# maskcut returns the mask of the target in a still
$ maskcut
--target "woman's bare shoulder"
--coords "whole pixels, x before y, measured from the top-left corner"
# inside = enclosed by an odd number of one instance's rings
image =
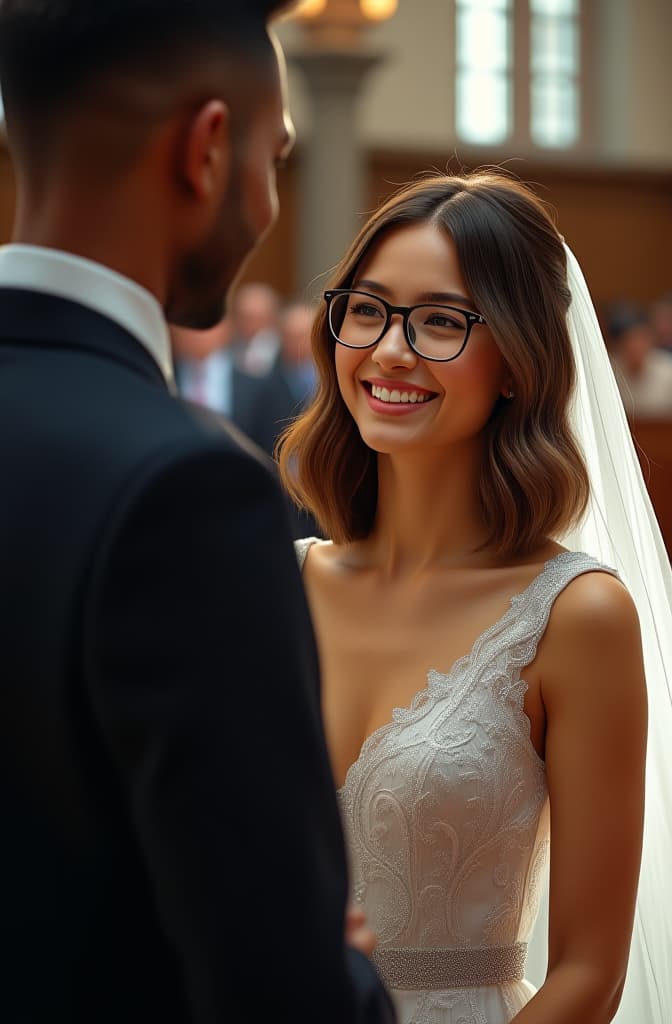
[[[638,613],[631,595],[619,578],[610,573],[598,569],[580,574],[569,583],[556,599],[539,652],[538,663],[543,682],[544,696],[547,701],[554,694],[563,699],[575,692],[585,696],[587,686],[593,692],[614,698],[619,692],[630,687],[634,678],[638,687],[643,676],[642,646]]]
[[[632,596],[619,577],[597,566],[594,570],[583,572],[572,580],[559,595],[556,600],[550,625],[557,632],[576,631],[589,634],[595,629],[606,633],[616,632],[629,625],[638,627],[638,616]]]

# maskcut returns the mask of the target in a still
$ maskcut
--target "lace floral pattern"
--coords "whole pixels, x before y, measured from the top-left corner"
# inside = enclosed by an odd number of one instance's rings
[[[549,818],[545,768],[530,740],[530,724],[524,712],[525,683],[520,672],[533,659],[556,597],[572,579],[585,572],[606,568],[582,553],[564,552],[551,559],[523,593],[513,598],[506,613],[477,639],[470,653],[445,673],[433,669],[408,708],[395,709],[391,721],[368,737],[339,794],[348,848],[353,893],[378,936],[379,948],[476,948],[511,945],[527,941],[536,916],[545,873],[549,840]],[[507,1024],[534,991],[524,982],[443,991],[395,993],[400,1024]],[[306,553],[296,544],[301,562]]]

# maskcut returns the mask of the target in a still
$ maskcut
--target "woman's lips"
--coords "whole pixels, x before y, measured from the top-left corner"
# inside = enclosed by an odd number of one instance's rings
[[[374,411],[389,415],[407,415],[418,411],[437,397],[435,393],[407,382],[374,380],[362,382],[369,405]]]

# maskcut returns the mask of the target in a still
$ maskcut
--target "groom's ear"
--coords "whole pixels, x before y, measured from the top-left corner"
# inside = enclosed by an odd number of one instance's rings
[[[177,173],[181,186],[191,200],[207,208],[212,204],[218,207],[229,183],[231,160],[231,120],[228,106],[221,100],[211,99],[193,112],[184,127],[184,134],[177,155]]]

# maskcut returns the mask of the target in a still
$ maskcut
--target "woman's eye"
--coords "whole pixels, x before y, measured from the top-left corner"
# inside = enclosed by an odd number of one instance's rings
[[[375,306],[364,303],[358,303],[351,306],[350,311],[355,315],[369,317],[382,316],[381,311]]]
[[[457,320],[450,316],[443,314],[434,313],[427,317],[425,321],[426,325],[442,328],[453,329],[459,328],[461,325]]]

